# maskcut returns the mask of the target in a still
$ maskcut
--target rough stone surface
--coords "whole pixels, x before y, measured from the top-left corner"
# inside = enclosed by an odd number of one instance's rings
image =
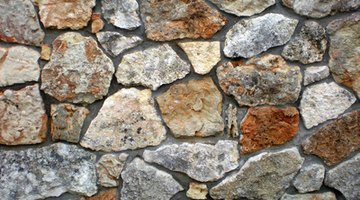
[[[220,14],[217,10],[210,7],[202,0],[191,1],[177,0],[169,0],[165,1],[159,0],[145,0],[141,2],[140,10],[145,26],[145,32],[148,39],[159,41],[166,41],[185,38],[194,38],[192,39],[200,38],[209,39],[226,24],[227,21],[225,17]]]
[[[92,9],[95,5],[95,0],[70,0],[72,1],[66,0],[38,0],[39,12],[40,17],[41,21],[45,28],[49,28],[64,29],[69,28],[75,30],[77,30],[87,26],[92,14]]]
[[[226,130],[228,135],[232,137],[238,137],[239,135],[239,130],[237,119],[237,108],[235,104],[230,103],[226,111]]]
[[[208,77],[201,80],[193,80],[183,83],[173,85],[164,93],[155,98],[158,102],[163,119],[175,137],[186,137],[193,136],[204,137],[214,135],[223,131],[224,127],[224,123],[221,116],[222,104],[222,96],[214,83],[210,77]]]
[[[280,200],[337,200],[336,196],[334,193],[330,192],[323,192],[325,193],[321,193],[303,194],[284,194]]]
[[[325,171],[325,167],[323,165],[319,164],[311,164],[307,166],[302,168],[299,173],[295,178],[293,182],[293,184],[297,190],[301,193],[304,193],[316,191],[320,189],[323,183]],[[301,195],[298,196],[301,197]]]
[[[320,66],[318,67],[307,67],[304,72],[304,84],[305,86],[310,84],[321,80],[327,78],[330,74],[329,68],[326,66]]]
[[[26,47],[20,46],[13,46],[8,48],[0,46],[0,87],[32,81],[38,81],[40,74],[40,67],[38,61],[40,54],[36,51],[32,49]]]
[[[99,13],[93,13],[91,17],[91,32],[93,33],[97,33],[101,30],[103,29],[104,25],[104,23],[102,19],[101,18],[101,14]]]
[[[277,2],[274,0],[210,0],[211,2],[215,4],[222,10],[228,13],[234,14],[238,16],[251,16],[262,12],[267,8],[275,4]]]
[[[333,165],[338,163],[342,161],[347,157],[353,152],[360,149],[360,109],[347,114],[338,119],[334,120],[327,124],[303,142],[303,148],[305,153],[310,154],[314,154],[325,160],[325,163],[329,165]]]
[[[208,194],[208,189],[206,184],[202,184],[194,182],[190,182],[189,187],[189,188],[186,193],[186,196],[191,199],[200,200],[205,200],[207,199],[206,195]]]
[[[40,58],[43,60],[49,61],[51,56],[51,47],[47,44],[42,44],[41,47],[41,51]]]
[[[154,106],[154,101],[151,96],[151,91],[147,89],[145,90],[139,90],[135,88],[124,88],[107,98],[95,119],[91,123],[80,144],[84,147],[95,150],[108,151],[118,151],[130,149],[135,149],[159,145],[166,137],[166,131],[161,121],[160,117],[157,113]]]
[[[48,94],[60,101],[69,101],[75,103],[91,103],[107,94],[113,74],[115,70],[112,62],[101,50],[97,45],[96,41],[91,37],[85,37],[78,33],[72,32],[67,32],[57,37],[53,42],[53,50],[50,62],[45,65],[42,71],[41,78],[42,82],[41,89]]]
[[[298,20],[294,19],[288,18],[280,14],[269,13],[265,15],[248,19],[242,19],[232,27],[226,35],[224,50],[225,56],[233,58],[234,57],[240,57],[249,58],[259,54],[269,49],[270,48],[283,45],[288,42],[293,34],[298,23]]]
[[[102,8],[102,12],[105,19],[110,23],[119,28],[132,30],[137,28],[137,27],[141,26],[141,21],[139,15],[139,6],[136,0],[102,0],[101,2]]]
[[[43,142],[46,140],[47,124],[47,116],[45,112],[43,101],[39,90],[39,86],[36,84],[31,86],[28,86],[19,90],[14,90],[8,89],[3,92],[0,92],[0,144],[12,145],[27,144],[34,144]]]
[[[132,162],[128,164],[126,168],[121,174],[123,181],[123,186],[121,190],[121,200],[145,199],[168,200],[175,194],[185,189],[169,174],[145,163],[144,161],[139,158],[135,158]]]
[[[217,75],[221,88],[226,94],[234,96],[237,101],[240,105],[245,105],[252,106],[268,104],[269,105],[280,105],[295,102],[298,98],[301,88],[302,75],[299,67],[295,66],[288,66],[281,56],[268,54],[258,58],[253,58],[244,63],[243,61],[235,62],[228,62],[217,68]]]
[[[120,154],[121,155],[106,154],[101,157],[96,166],[97,168],[98,182],[101,186],[106,187],[115,187],[119,185],[119,181],[118,180],[128,157],[128,154],[124,153]]]
[[[323,57],[327,47],[326,33],[325,29],[321,25],[314,21],[307,21],[301,29],[300,33],[285,46],[281,55],[286,59],[293,61],[299,61],[304,64],[314,63],[315,62],[319,62],[323,60]]]
[[[250,153],[266,148],[270,147],[274,145],[280,145],[285,143],[291,140],[297,134],[299,127],[299,114],[298,110],[294,107],[279,108],[275,107],[250,107],[246,115],[241,124],[241,128],[242,134],[240,141],[241,145],[241,153],[244,154]]]
[[[153,151],[149,150],[145,150],[143,154],[145,161],[156,163],[173,171],[177,171],[185,173],[190,177],[198,181],[204,182],[217,180],[223,177],[225,173],[235,169],[238,167],[239,153],[237,149],[237,142],[228,140],[220,140],[214,145],[199,143],[192,144],[188,143],[165,145]]]
[[[117,189],[113,188],[115,189],[109,189],[105,191],[101,192],[98,194],[92,197],[83,197],[79,199],[82,200],[118,200],[117,191]]]
[[[173,82],[178,79],[185,77],[190,71],[190,65],[180,58],[172,48],[167,44],[164,44],[148,48],[144,50],[124,55],[116,73],[117,82],[124,85],[142,85],[150,88],[153,90],[155,90],[164,84],[168,84]]]
[[[270,153],[265,152],[250,158],[247,161],[237,173],[226,178],[221,182],[210,190],[211,197],[215,199],[236,199],[243,197],[250,199],[278,199],[281,197],[300,168],[304,160],[300,155],[296,148],[292,148],[288,149],[285,149],[281,151]]]
[[[0,186],[0,195],[2,199],[25,199],[29,200],[42,199],[49,197],[56,197],[66,192],[89,196],[94,195],[97,191],[96,181],[95,162],[96,156],[79,148],[74,145],[70,145],[59,143],[48,146],[35,149],[30,149],[19,151],[0,151]]]
[[[345,89],[339,86],[333,82],[328,83],[321,83],[307,87],[303,93],[302,98],[300,104],[300,109],[303,120],[306,128],[309,129],[322,123],[330,119],[336,118],[352,105],[356,101],[356,97],[351,93]]]

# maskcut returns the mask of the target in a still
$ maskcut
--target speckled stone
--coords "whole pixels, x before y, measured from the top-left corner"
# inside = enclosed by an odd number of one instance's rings
[[[281,198],[280,200],[337,200],[336,195],[332,192],[323,192],[325,193],[320,193],[302,194],[284,194]]]
[[[205,200],[207,199],[206,195],[208,194],[208,189],[206,184],[203,184],[195,182],[190,182],[189,187],[189,188],[186,193],[186,196],[191,199],[198,200]]]
[[[222,10],[228,13],[230,13],[239,16],[251,16],[262,12],[267,8],[275,4],[277,2],[274,0],[210,0],[211,2],[215,4]]]
[[[301,193],[304,193],[316,191],[320,189],[323,183],[325,172],[325,168],[323,165],[314,163],[316,164],[311,164],[302,168],[299,173],[295,178],[293,182],[293,184],[297,190]]]
[[[98,184],[104,187],[115,187],[119,185],[119,180],[118,180],[123,169],[126,161],[128,157],[128,154],[124,153],[120,154],[121,155],[107,154],[103,155],[97,163],[96,166],[98,178]]]
[[[326,66],[321,66],[317,67],[313,66],[315,67],[307,67],[304,72],[304,84],[305,86],[310,84],[324,79],[328,77],[330,74],[329,68]]]
[[[234,137],[234,138],[239,136],[239,127],[237,119],[237,113],[238,113],[236,105],[230,103],[227,108],[225,112],[226,112],[226,131],[229,136]]]

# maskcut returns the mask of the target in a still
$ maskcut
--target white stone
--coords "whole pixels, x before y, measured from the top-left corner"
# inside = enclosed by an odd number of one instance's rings
[[[330,74],[329,68],[326,66],[320,66],[318,67],[307,67],[304,72],[304,84],[305,86],[310,84],[321,80],[327,78]]]

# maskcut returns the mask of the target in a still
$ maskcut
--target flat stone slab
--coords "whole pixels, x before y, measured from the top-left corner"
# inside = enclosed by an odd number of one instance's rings
[[[251,16],[262,12],[267,8],[275,4],[277,2],[274,0],[211,0],[209,1],[213,3],[216,5],[222,10],[228,13],[230,13],[239,16]]]

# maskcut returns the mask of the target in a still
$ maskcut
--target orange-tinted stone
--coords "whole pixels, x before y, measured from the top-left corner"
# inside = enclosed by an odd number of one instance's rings
[[[111,189],[101,192],[98,194],[92,197],[83,197],[79,200],[115,200],[119,199],[117,197],[117,191],[114,187],[113,189]]]
[[[101,30],[103,29],[104,25],[104,23],[102,19],[101,18],[101,14],[99,13],[93,13],[91,19],[91,32],[93,33],[97,33]]]

